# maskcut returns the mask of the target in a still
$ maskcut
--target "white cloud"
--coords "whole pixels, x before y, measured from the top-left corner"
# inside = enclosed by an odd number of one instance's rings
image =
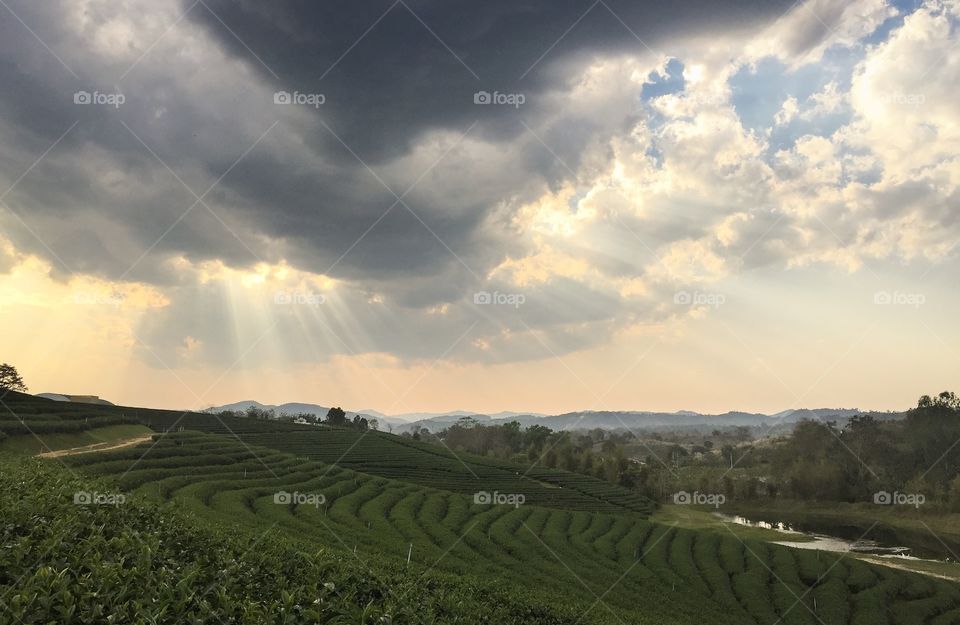
[[[960,84],[960,48],[956,44],[956,23],[960,16],[960,7],[955,3],[927,2],[921,9],[906,17],[903,27],[893,32],[888,40],[871,49],[854,74],[850,94],[856,120],[845,133],[845,140],[851,145],[868,149],[880,159],[887,179],[893,182],[904,182],[928,173],[945,161],[956,159],[960,151],[960,126],[958,114],[956,85]]]
[[[730,78],[739,68],[772,54],[794,69],[818,61],[831,45],[855,47],[893,11],[882,2],[809,0],[745,43],[740,37],[679,41],[675,56],[684,63],[685,90],[641,102],[639,95],[651,71],[664,75],[664,61],[647,55],[599,55],[521,114],[512,140],[486,135],[482,125],[461,142],[459,129],[438,128],[418,134],[409,150],[376,165],[377,175],[399,194],[426,172],[407,202],[444,240],[439,243],[401,206],[391,216],[415,227],[432,248],[411,243],[406,231],[379,241],[405,244],[406,256],[377,258],[370,265],[403,275],[345,274],[326,308],[281,315],[284,357],[308,359],[345,348],[315,324],[320,318],[351,339],[351,348],[421,358],[439,354],[473,318],[469,298],[478,278],[492,288],[529,290],[526,323],[556,339],[558,351],[600,343],[640,320],[658,323],[677,286],[713,283],[759,265],[785,268],[826,263],[855,270],[874,257],[943,258],[958,238],[955,209],[960,173],[960,137],[955,92],[960,80],[960,53],[950,19],[958,19],[956,4],[929,2],[883,42],[865,49],[848,94],[833,74],[807,99],[773,94],[782,105],[766,131],[750,131],[731,102]],[[199,27],[186,25],[164,36],[155,51],[168,65],[145,62],[134,72],[135,82],[160,101],[154,112],[185,105],[202,130],[174,167],[199,192],[221,174],[198,165],[208,161],[230,165],[278,115],[283,121],[257,151],[303,179],[326,175],[344,187],[377,182],[364,168],[357,177],[323,155],[309,138],[317,126],[311,111],[272,106],[271,86],[200,36]],[[56,151],[34,176],[57,175],[73,159],[75,172],[97,190],[66,218],[39,210],[29,218],[59,248],[71,241],[79,223],[97,226],[96,250],[131,263],[152,240],[136,224],[167,227],[194,199],[145,151],[136,166],[99,145],[89,143],[72,152]],[[162,250],[184,266],[152,264],[168,278],[163,315],[145,323],[149,339],[168,346],[169,359],[231,361],[235,330],[208,316],[189,329],[183,321],[201,312],[229,310],[248,297],[236,327],[255,336],[258,318],[278,312],[255,277],[237,278],[237,267],[255,262],[241,249],[244,260],[193,258]],[[207,200],[246,241],[260,241],[271,267],[289,263],[301,286],[317,280],[328,265],[308,255],[319,243],[299,247],[287,237],[269,237],[244,211],[257,209],[242,192],[221,189]],[[163,21],[76,20],[76,35],[93,41],[89,56],[123,69],[143,52],[143,41],[131,42],[130,29],[157,37],[176,13],[167,12]],[[469,341],[497,359],[529,357],[540,349],[530,333],[511,319],[502,327],[481,327]],[[832,134],[791,136],[772,154],[770,136],[848,109],[854,120]],[[179,140],[168,112],[133,125],[154,146],[168,147]],[[426,264],[394,268],[397,261],[417,261],[426,249],[438,249],[454,269],[432,272]],[[479,236],[455,242],[441,228],[455,218],[469,222]],[[191,238],[232,237],[220,224],[208,230],[189,228]],[[364,229],[389,207],[391,197],[363,222]],[[303,324],[312,324],[314,344],[301,342]],[[12,137],[18,130],[3,123],[0,138]],[[110,219],[122,210],[140,221]],[[223,63],[213,75],[207,69],[210,60]],[[348,237],[334,253],[335,259],[354,239]],[[481,359],[463,349],[450,356]],[[271,272],[266,284],[287,283]],[[96,217],[90,210],[103,204],[108,210]],[[281,215],[298,220],[306,210]],[[466,271],[445,247],[470,267]]]
[[[827,115],[833,114],[844,110],[844,108],[849,106],[849,99],[848,95],[840,90],[837,81],[831,81],[820,91],[811,95],[807,100],[805,110],[801,113],[800,117],[805,120],[812,120]]]
[[[825,51],[832,46],[852,47],[864,37],[870,34],[888,18],[897,15],[897,11],[883,0],[807,0],[795,4],[788,12],[748,45],[746,57],[755,61],[768,56],[774,56],[793,68],[820,61]]]
[[[797,99],[793,96],[789,96],[784,102],[781,108],[774,117],[774,121],[776,125],[785,125],[791,122],[797,115],[799,108]]]

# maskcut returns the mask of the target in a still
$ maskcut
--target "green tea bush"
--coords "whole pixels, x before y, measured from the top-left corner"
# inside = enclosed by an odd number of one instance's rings
[[[568,624],[593,621],[553,598],[545,601],[496,583],[468,578],[450,578],[432,571],[413,577],[396,566],[380,565],[375,571],[326,550],[307,551],[295,541],[225,530],[202,523],[173,508],[132,500],[119,505],[75,506],[72,497],[77,490],[109,489],[108,483],[82,480],[56,464],[27,459],[2,458],[0,464],[4,478],[0,484],[0,515],[4,549],[0,551],[0,592],[5,618],[24,625],[88,623],[236,623],[240,624],[373,623],[422,623],[427,622]]]

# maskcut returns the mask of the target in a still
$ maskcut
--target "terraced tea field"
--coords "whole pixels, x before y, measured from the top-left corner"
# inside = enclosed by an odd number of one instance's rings
[[[311,428],[308,432],[288,433],[259,433],[239,435],[244,443],[287,452],[301,457],[391,479],[467,494],[481,491],[527,494],[527,503],[575,510],[616,512],[629,511],[650,514],[654,506],[648,499],[598,479],[571,472],[541,468],[528,469],[505,461],[452,451],[437,446],[378,432],[359,433],[354,431]]]
[[[48,432],[72,431],[84,428],[87,421],[110,420],[141,424],[159,432],[186,430],[227,435],[250,446],[260,446],[329,464],[360,470],[368,474],[471,495],[480,490],[528,494],[527,502],[574,510],[615,512],[625,510],[649,514],[655,506],[648,499],[598,479],[571,472],[541,468],[530,469],[504,461],[459,453],[386,433],[299,425],[293,423],[218,416],[200,413],[56,402],[13,393],[2,402],[8,416],[0,425],[0,435],[4,432],[3,424],[10,423],[9,435],[23,437],[32,443],[30,431],[42,437]],[[47,423],[57,424],[44,430],[42,426]]]
[[[545,492],[573,490],[531,480],[528,502],[521,506],[477,504],[458,481],[450,490],[376,475],[306,457],[348,452],[342,445],[311,453],[306,446],[295,455],[222,436],[185,432],[161,436],[156,443],[122,451],[65,458],[72,468],[113,480],[119,488],[149,499],[171,501],[214,524],[243,527],[252,532],[275,532],[353,555],[373,575],[378,563],[388,561],[402,566],[409,554],[411,571],[435,570],[515,584],[518,589],[574,603],[599,622],[623,623],[804,624],[911,625],[960,623],[960,588],[955,584],[867,564],[832,554],[798,550],[650,523],[640,513],[594,492],[594,501],[584,501],[585,492],[549,499]],[[379,470],[390,467],[381,457]]]
[[[342,549],[321,549],[281,532],[248,531],[239,523],[221,527],[173,506],[132,497],[117,505],[76,505],[77,493],[106,492],[110,485],[69,470],[57,461],[43,461],[23,455],[0,454],[0,623],[24,625],[127,623],[159,625],[205,624],[274,625],[457,623],[463,625],[504,625],[598,623],[565,598],[521,591],[500,581],[461,577],[435,570],[414,576],[406,566],[382,560],[374,563],[375,572]]]
[[[204,413],[70,402],[58,402],[21,393],[10,391],[0,396],[0,438],[7,436],[23,436],[75,432],[116,424],[140,424],[159,432],[170,430],[184,429],[227,434],[244,434],[260,432],[288,432],[309,430],[311,427],[285,422],[259,420],[236,417],[222,417]]]
[[[622,488],[582,475],[541,468],[527,469],[504,461],[458,453],[392,435],[180,412],[51,402],[13,393],[4,399],[3,431],[19,440],[32,429],[40,438],[109,421],[119,427],[150,427],[157,437],[137,447],[45,460],[47,466],[64,464],[77,474],[104,480],[144,506],[188,514],[200,527],[214,528],[254,548],[262,541],[307,552],[340,554],[377,587],[397,571],[404,580],[438,579],[428,597],[458,596],[463,615],[445,604],[432,613],[458,614],[442,621],[482,622],[484,618],[461,591],[500,593],[501,608],[487,607],[507,622],[554,623],[731,624],[915,625],[960,623],[960,588],[955,584],[825,553],[797,550],[710,532],[683,529],[646,520],[655,504]],[[522,495],[522,505],[475,503],[474,492]],[[383,596],[378,600],[396,614],[417,607]],[[187,599],[183,614],[207,610]],[[316,622],[288,619],[288,615],[254,622]],[[363,616],[350,622],[374,622]]]

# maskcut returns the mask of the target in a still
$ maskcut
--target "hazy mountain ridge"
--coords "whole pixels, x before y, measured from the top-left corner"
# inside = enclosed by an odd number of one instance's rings
[[[502,411],[488,415],[464,410],[458,410],[446,412],[414,412],[389,415],[374,409],[351,410],[345,409],[348,415],[358,414],[370,418],[374,418],[383,423],[404,426],[422,422],[453,424],[459,419],[468,416],[482,421],[509,419],[520,417],[539,418],[548,418],[546,414],[509,411]],[[218,411],[229,410],[242,412],[251,407],[267,410],[274,410],[279,414],[286,415],[300,413],[311,413],[323,418],[327,413],[330,407],[310,403],[290,402],[277,405],[261,403],[255,400],[244,400],[242,401],[207,408],[206,411]]]
[[[839,409],[821,408],[817,409],[792,409],[769,415],[762,413],[734,411],[713,415],[689,411],[667,412],[633,411],[582,411],[550,416],[520,415],[495,419],[487,415],[469,415],[477,421],[491,423],[516,421],[525,427],[536,424],[545,426],[554,430],[575,429],[642,429],[698,427],[734,427],[738,426],[778,428],[794,424],[804,419],[827,421],[834,420],[842,425],[852,416],[868,413],[855,409],[837,408]],[[461,417],[449,416],[418,421],[399,427],[400,432],[424,427],[433,432],[440,430],[456,422]],[[880,417],[897,418],[904,413],[879,413]]]
[[[715,427],[767,427],[773,433],[792,430],[792,425],[804,419],[838,422],[841,426],[853,415],[870,414],[880,419],[900,419],[905,413],[894,411],[882,412],[843,408],[802,408],[785,410],[770,414],[734,411],[717,414],[709,414],[686,410],[671,412],[643,411],[579,411],[553,415],[507,411],[489,414],[460,410],[445,412],[417,412],[388,415],[375,409],[345,410],[350,415],[356,414],[375,419],[399,433],[423,428],[436,432],[451,426],[466,416],[480,423],[492,424],[516,421],[523,427],[537,424],[556,430],[579,429],[657,429]],[[327,414],[329,407],[311,403],[291,402],[280,404],[265,404],[252,399],[210,407],[206,411],[232,411],[243,412],[252,407],[264,410],[273,410],[279,415],[310,413],[322,418]],[[36,396],[66,402],[71,396],[49,393],[43,393]],[[109,404],[106,400],[96,398],[98,403]]]
[[[899,412],[879,413],[847,408],[786,409],[770,414],[736,411],[730,411],[719,414],[709,414],[686,410],[671,412],[643,411],[579,411],[553,415],[507,411],[489,414],[459,410],[442,413],[407,413],[390,415],[371,409],[357,411],[347,410],[348,415],[359,414],[392,426],[395,432],[411,431],[423,428],[436,432],[451,426],[466,416],[480,423],[493,424],[517,421],[521,426],[542,425],[554,430],[579,429],[651,429],[705,427],[767,427],[773,430],[791,429],[792,425],[804,419],[836,421],[842,425],[853,415],[873,414],[881,418],[899,418],[903,413]],[[306,403],[292,402],[276,405],[262,404],[251,399],[208,409],[244,411],[251,406],[263,409],[273,409],[279,414],[313,413],[323,418],[329,407]]]
[[[279,415],[290,415],[302,413],[313,414],[321,418],[325,417],[330,407],[315,404],[298,402],[290,402],[278,405],[264,404],[254,400],[244,400],[239,402],[217,406],[210,406],[206,411],[215,412],[227,410],[243,412],[252,407],[264,410],[273,410]],[[401,418],[389,416],[374,410],[358,411],[346,410],[348,415],[358,414],[364,417],[377,419],[381,423],[392,425],[407,425],[407,421]]]

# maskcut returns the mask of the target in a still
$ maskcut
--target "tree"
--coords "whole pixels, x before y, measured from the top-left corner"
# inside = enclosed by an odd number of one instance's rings
[[[339,407],[330,407],[326,416],[326,424],[334,426],[344,426],[348,424],[345,411],[344,411]]]
[[[936,399],[934,399],[934,405],[952,410],[960,410],[960,398],[954,392],[945,391],[940,393]]]
[[[274,409],[266,409],[255,406],[249,406],[245,412],[246,418],[265,420],[276,419],[276,414]]]
[[[551,429],[542,425],[537,424],[529,426],[525,431],[523,438],[523,445],[531,446],[539,450],[543,447],[550,435],[553,433]]]
[[[15,391],[26,392],[28,389],[15,367],[6,363],[0,364],[0,390],[7,391],[13,390]]]
[[[944,391],[932,399],[929,395],[924,395],[919,399],[917,408],[921,409],[938,408],[943,408],[951,410],[960,410],[960,398],[954,392]]]
[[[729,465],[732,469],[734,466],[734,460],[735,450],[733,446],[729,445],[723,445],[721,448],[721,455],[725,460],[729,462]]]

